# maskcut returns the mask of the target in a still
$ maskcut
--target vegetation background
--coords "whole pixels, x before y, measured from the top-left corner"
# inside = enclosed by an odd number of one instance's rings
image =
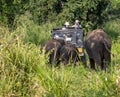
[[[0,97],[120,97],[120,0],[0,0]],[[97,28],[103,28],[110,36],[112,40],[112,60],[111,64],[106,72],[100,70],[96,72],[96,71],[86,68],[80,63],[73,69],[72,64],[68,64],[65,68],[62,64],[59,68],[56,67],[48,68],[47,65],[48,58],[44,54],[39,51],[39,47],[41,43],[50,38],[51,34],[51,29],[57,27],[61,27],[65,21],[69,21],[72,25],[75,19],[79,19],[83,27],[84,32],[87,33],[87,32]]]

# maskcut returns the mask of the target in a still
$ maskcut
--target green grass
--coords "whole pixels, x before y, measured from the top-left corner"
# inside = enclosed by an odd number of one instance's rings
[[[19,17],[17,20],[17,17],[14,25],[16,26],[16,27],[14,32],[20,36],[25,43],[33,43],[37,45],[38,45],[44,41],[50,38],[51,36],[51,29],[57,24],[48,22],[47,23],[40,26],[36,24],[35,25],[33,21],[28,19],[28,17],[23,15],[24,16]]]
[[[16,30],[15,30],[11,32],[5,27],[1,26],[0,29],[1,30],[0,37],[0,97],[120,97],[120,44],[120,40],[119,36],[120,30],[119,31],[120,24],[115,21],[109,22],[105,25],[107,33],[108,31],[110,35],[111,35],[113,44],[112,47],[112,52],[115,56],[112,56],[112,60],[111,64],[108,69],[107,72],[101,71],[95,71],[88,68],[84,68],[83,64],[78,64],[75,68],[71,65],[64,67],[62,63],[60,67],[53,67],[49,68],[47,62],[48,60],[44,54],[45,53],[40,53],[38,44],[41,43],[49,38],[50,38],[50,29],[55,25],[47,24],[46,24],[48,29],[43,29],[47,27],[45,26],[39,26],[35,25],[32,21],[27,21],[23,23],[24,24],[19,24]],[[49,36],[44,36],[44,35],[48,35]],[[115,35],[117,36],[112,36]],[[22,19],[21,22],[22,23]]]
[[[119,28],[120,24],[120,19],[115,19],[117,20],[112,20],[108,22],[105,24],[104,23],[104,28],[110,36],[114,42],[115,41],[118,39],[119,41],[120,37],[120,26]]]

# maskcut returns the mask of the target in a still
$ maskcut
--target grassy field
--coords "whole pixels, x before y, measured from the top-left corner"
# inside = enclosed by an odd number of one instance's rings
[[[111,21],[105,24],[104,28],[111,37],[113,43],[112,46],[112,54],[113,52],[112,60],[111,64],[106,72],[100,70],[98,71],[97,72],[88,68],[84,68],[82,64],[78,64],[75,68],[73,68],[70,63],[69,66],[64,67],[61,63],[61,65],[59,68],[52,67],[52,68],[47,67],[47,58],[44,54],[40,54],[39,48],[39,44],[46,40],[50,38],[50,30],[57,25],[53,24],[52,26],[50,22],[45,25],[41,26],[36,25],[31,21],[27,20],[26,16],[25,18],[20,18],[20,19],[16,24],[16,30],[12,31],[9,31],[8,28],[0,24],[0,97],[120,97],[120,20]]]

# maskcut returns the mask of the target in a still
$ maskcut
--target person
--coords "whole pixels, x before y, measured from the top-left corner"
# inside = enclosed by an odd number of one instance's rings
[[[75,24],[71,27],[79,28],[83,28],[82,27],[79,20],[75,20]]]
[[[78,33],[81,35],[80,33],[81,33],[78,28],[81,28],[82,30],[82,27],[79,20],[75,20],[75,22],[73,26],[71,27],[73,27],[77,30],[75,30],[73,35],[72,38],[73,36],[72,43],[72,44],[76,45],[78,42],[78,40],[81,40],[80,37],[77,36]],[[84,37],[84,32],[83,35]],[[81,36],[81,37],[82,37],[83,36]]]
[[[70,25],[69,22],[65,22],[65,24],[64,24],[67,29]]]
[[[69,23],[70,22],[65,22],[65,23],[62,28],[62,30],[64,30],[70,26]]]

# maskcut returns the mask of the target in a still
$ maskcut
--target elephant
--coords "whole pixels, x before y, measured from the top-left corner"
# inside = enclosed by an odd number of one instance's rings
[[[52,63],[56,63],[58,66],[59,62],[60,50],[63,45],[65,44],[64,40],[58,39],[52,39],[48,40],[41,44],[40,49],[41,52],[44,48],[45,50],[45,54],[48,54],[49,60],[48,64],[49,63],[52,64]]]
[[[69,62],[74,64],[75,67],[77,65],[75,64],[79,61],[80,61],[78,54],[79,53],[76,47],[73,45],[69,43],[68,43],[64,45],[63,45],[61,49],[60,50],[60,58],[62,63],[64,63],[64,65],[68,64]]]
[[[106,70],[111,61],[111,51],[112,43],[110,38],[106,32],[102,29],[96,29],[91,32],[89,32],[86,34],[85,43],[85,48],[88,55],[89,56],[90,66],[92,69],[96,69],[95,66],[96,63],[96,66],[103,70]]]

